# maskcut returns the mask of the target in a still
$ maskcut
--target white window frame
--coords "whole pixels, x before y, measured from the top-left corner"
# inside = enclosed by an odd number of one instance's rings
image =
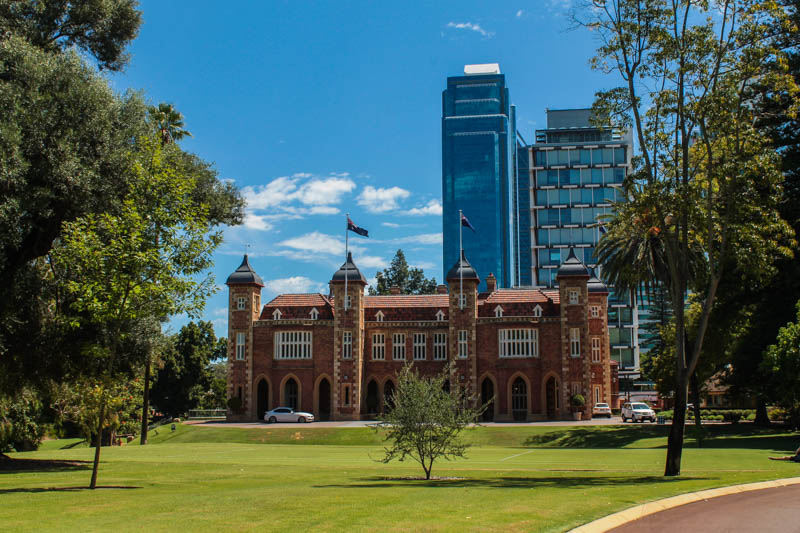
[[[274,355],[274,359],[279,360],[304,359],[312,359],[313,335],[311,331],[295,330],[297,331],[281,331],[275,332]]]
[[[312,308],[312,309],[310,312],[310,316],[311,320],[317,320],[319,315],[319,313],[317,309],[316,308]]]
[[[255,310],[258,310],[260,303],[260,296],[256,294],[257,295],[253,295],[253,306]]]
[[[591,339],[591,358],[593,363],[597,363],[601,362],[602,358],[601,343],[601,338],[597,336],[593,336]]]
[[[444,321],[445,317],[445,316],[444,312],[440,309],[437,313],[436,315],[437,321]]]
[[[236,360],[245,360],[246,350],[246,334],[243,332],[236,332],[236,348],[235,346],[236,353]]]
[[[413,360],[426,360],[426,344],[427,338],[425,333],[413,333]]]
[[[275,310],[272,315],[273,316],[273,320],[280,320],[282,315],[280,309],[275,309]]]
[[[601,388],[598,384],[593,386],[594,392],[594,405],[601,403],[602,398],[600,392],[601,392]]]
[[[393,333],[392,336],[392,359],[396,361],[401,361],[406,359],[406,333]]]
[[[375,317],[376,321],[379,322],[383,322],[384,320],[384,316],[383,312],[379,310],[376,314]]]
[[[580,328],[569,328],[570,354],[571,357],[580,357]]]
[[[600,316],[600,306],[594,305],[590,308],[592,318],[599,318]]]
[[[467,294],[460,292],[459,295],[459,305],[460,309],[466,308],[467,306]]]
[[[344,298],[344,304],[345,310],[350,309],[352,305],[351,296],[352,295],[346,294]]]
[[[238,296],[236,299],[236,309],[239,310],[246,310],[246,304],[247,298],[244,296]]]
[[[342,359],[352,359],[352,347],[353,335],[351,331],[344,331],[342,335]]]
[[[569,305],[575,305],[580,303],[580,294],[578,289],[577,289],[572,288],[568,289],[568,301]]]
[[[447,360],[447,333],[434,333],[434,351],[433,360]]]
[[[534,328],[510,328],[498,330],[498,353],[500,358],[531,358],[539,356],[539,346],[538,329]]]
[[[536,318],[540,318],[542,315],[542,308],[541,306],[537,304],[533,311],[533,316]]]
[[[458,354],[459,358],[467,358],[469,354],[469,347],[468,330],[458,330]]]
[[[381,333],[373,333],[372,338],[372,360],[385,360],[385,334]]]
[[[499,305],[497,305],[494,310],[494,314],[496,318],[499,318],[503,316],[503,308]]]

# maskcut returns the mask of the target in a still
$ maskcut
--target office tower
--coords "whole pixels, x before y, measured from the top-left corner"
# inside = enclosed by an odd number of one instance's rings
[[[524,262],[520,261],[519,246],[527,240],[529,209],[520,207],[530,205],[527,185],[522,189],[517,182],[517,168],[520,160],[516,138],[515,109],[510,103],[508,88],[497,64],[465,65],[464,76],[449,77],[442,101],[442,185],[443,207],[443,265],[450,265],[459,260],[460,209],[476,230],[464,229],[463,248],[482,280],[492,273],[497,279],[499,288],[520,285],[520,275]],[[485,281],[481,281],[480,291],[486,289]]]
[[[553,287],[556,283],[555,276],[559,266],[567,257],[572,246],[579,260],[597,270],[595,248],[603,228],[597,217],[611,212],[611,201],[624,201],[620,188],[629,168],[633,151],[632,131],[610,127],[602,127],[592,123],[590,109],[569,109],[565,110],[547,110],[547,128],[536,132],[536,143],[529,147],[531,193],[533,197],[531,213],[532,227],[530,235],[531,243],[532,278],[538,287]],[[635,376],[639,369],[638,312],[629,295],[618,294],[612,289],[609,299],[608,320],[611,349],[611,357],[620,363],[620,377]]]

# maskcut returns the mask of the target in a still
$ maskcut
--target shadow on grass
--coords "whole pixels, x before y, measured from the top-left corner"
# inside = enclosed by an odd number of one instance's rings
[[[90,469],[93,463],[92,461],[74,460],[56,460],[34,459],[23,459],[12,458],[0,460],[0,474],[11,473],[42,472],[58,471],[81,470],[85,470]]]
[[[669,426],[641,426],[605,427],[600,430],[596,427],[588,428],[572,428],[561,431],[554,431],[538,435],[532,435],[523,442],[524,447],[538,447],[545,446],[549,447],[602,448],[618,448],[633,444],[640,440],[652,438],[667,437],[669,430]]]
[[[590,486],[630,486],[633,490],[638,484],[649,483],[657,483],[661,484],[695,480],[713,480],[718,479],[713,477],[690,477],[668,478],[661,476],[641,476],[637,477],[623,476],[581,477],[510,477],[479,479],[462,479],[400,480],[393,478],[375,476],[356,479],[354,483],[315,485],[314,488],[396,488],[400,487],[415,488],[420,486],[446,488],[508,488],[527,489],[540,487],[561,488],[569,489]]]
[[[138,489],[143,488],[138,486],[110,486],[97,486],[94,490],[84,486],[76,487],[49,487],[27,488],[0,489],[0,494],[21,493],[35,493],[58,492],[75,492],[106,489],[122,489],[126,490],[131,489]]]

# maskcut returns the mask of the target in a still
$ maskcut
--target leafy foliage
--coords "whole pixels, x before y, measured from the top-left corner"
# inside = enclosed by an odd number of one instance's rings
[[[35,392],[29,389],[24,389],[15,397],[0,397],[0,455],[13,449],[17,451],[31,451],[37,448],[45,433],[45,427],[41,422],[42,405]]]
[[[789,422],[795,427],[800,427],[800,302],[798,300],[796,321],[787,324],[780,329],[775,344],[771,345],[767,350],[762,364],[771,377],[769,384],[774,391],[774,395],[777,405],[787,410]]]
[[[391,293],[391,287],[399,287],[401,294],[435,294],[437,285],[435,278],[428,279],[424,277],[423,269],[409,267],[402,250],[398,249],[395,256],[392,261],[390,267],[382,271],[376,273],[377,282],[375,288],[369,287],[369,295],[387,295]]]
[[[440,458],[448,460],[457,457],[463,457],[468,446],[459,437],[460,432],[477,421],[481,413],[486,409],[485,405],[478,408],[470,407],[476,401],[460,389],[446,392],[450,369],[446,368],[440,375],[432,377],[422,377],[412,365],[407,365],[399,373],[397,386],[391,398],[392,409],[379,417],[382,427],[386,429],[386,441],[391,441],[391,445],[385,448],[384,463],[397,459],[402,461],[409,456],[421,465],[425,473],[426,479],[430,479],[433,462]]]

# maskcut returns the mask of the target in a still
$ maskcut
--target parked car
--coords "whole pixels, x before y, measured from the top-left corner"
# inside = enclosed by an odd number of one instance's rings
[[[283,422],[289,422],[308,423],[314,421],[314,415],[306,412],[299,411],[295,411],[291,408],[287,407],[279,407],[266,412],[264,416],[264,421],[268,423]]]
[[[592,417],[606,417],[611,418],[612,414],[611,409],[607,403],[596,403],[592,409]]]
[[[642,422],[647,419],[651,422],[656,422],[656,417],[655,413],[647,404],[636,402],[630,402],[624,404],[621,411],[622,422],[629,420],[636,422]]]

